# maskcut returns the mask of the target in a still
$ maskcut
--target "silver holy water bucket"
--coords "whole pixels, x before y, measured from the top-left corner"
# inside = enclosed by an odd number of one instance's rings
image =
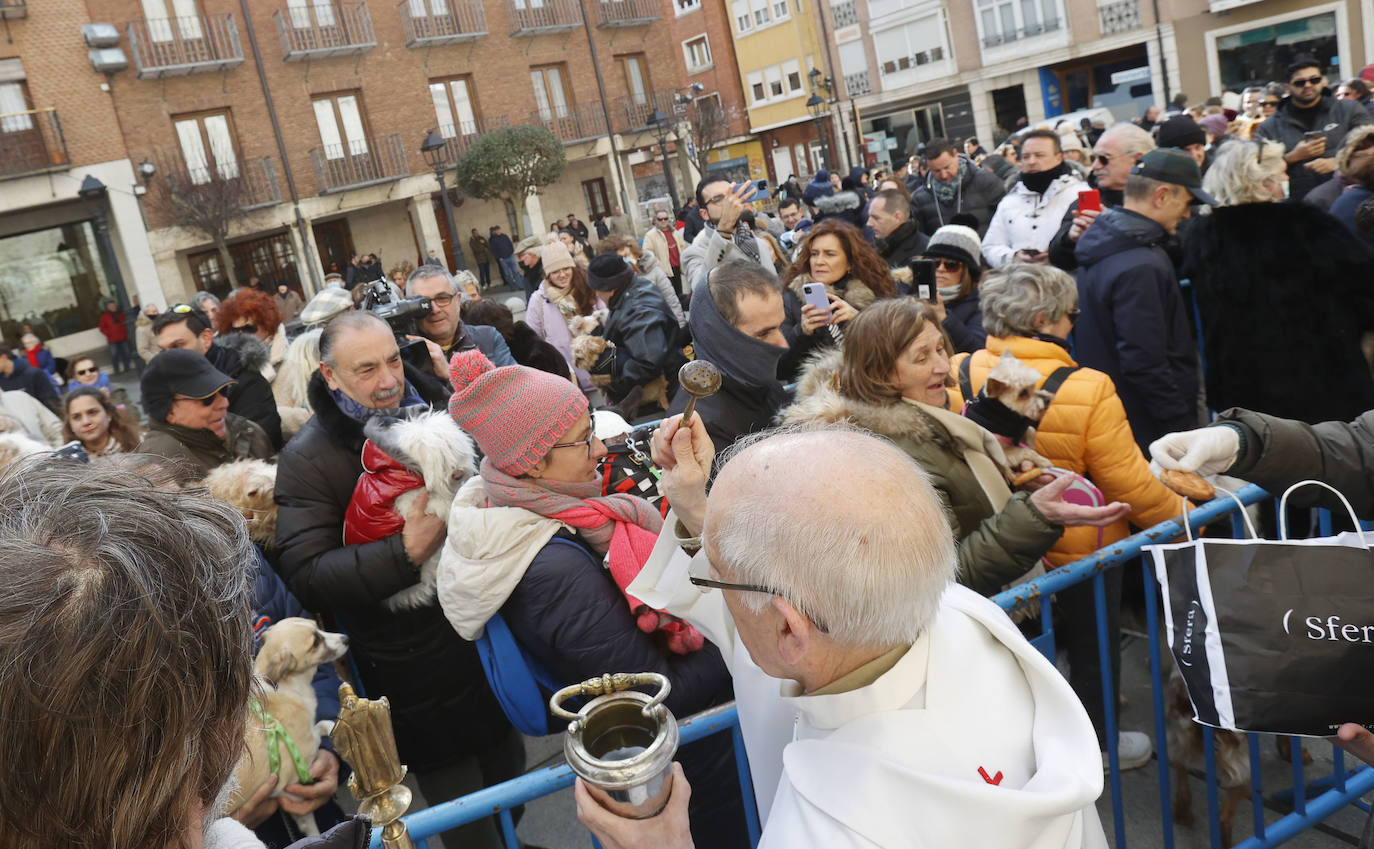
[[[669,679],[658,673],[611,673],[561,689],[550,698],[550,709],[554,715],[571,720],[565,738],[564,753],[572,770],[589,784],[593,794],[607,809],[623,817],[638,819],[656,816],[666,804],[671,791],[672,777],[671,767],[679,742],[678,724],[670,711],[662,703],[670,691]],[[562,707],[564,700],[580,696],[595,696],[575,714]],[[652,697],[628,688],[648,684],[657,685],[659,691]]]

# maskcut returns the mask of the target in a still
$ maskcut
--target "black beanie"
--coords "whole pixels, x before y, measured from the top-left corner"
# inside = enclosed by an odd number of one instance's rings
[[[1173,116],[1159,126],[1157,134],[1157,142],[1159,147],[1169,147],[1183,149],[1190,145],[1206,143],[1206,136],[1204,131],[1192,117],[1184,114]]]
[[[597,291],[615,291],[627,286],[634,278],[634,271],[624,259],[615,253],[603,253],[594,258],[587,269],[587,277],[590,287]]]

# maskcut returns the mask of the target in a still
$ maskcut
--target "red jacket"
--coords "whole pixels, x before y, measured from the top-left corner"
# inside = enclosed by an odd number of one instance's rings
[[[128,335],[127,327],[122,312],[106,310],[100,314],[99,329],[110,344],[114,344],[127,341]]]
[[[344,518],[344,545],[352,545],[377,541],[401,532],[404,526],[404,519],[394,508],[395,500],[404,493],[424,486],[424,481],[369,440],[364,443],[362,454],[363,473],[359,477]]]

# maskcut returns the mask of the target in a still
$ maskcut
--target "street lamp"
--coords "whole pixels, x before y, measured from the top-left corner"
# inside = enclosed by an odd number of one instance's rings
[[[663,165],[663,172],[667,185],[672,205],[674,210],[680,209],[680,205],[673,178],[669,168],[666,144],[669,136],[674,130],[675,119],[669,117],[656,107],[648,118],[647,122],[659,144],[661,152]]]
[[[452,203],[445,185],[444,171],[452,165],[448,158],[448,146],[446,140],[432,128],[427,134],[420,150],[427,163],[432,167],[438,183],[441,200],[448,222],[450,241],[455,270],[467,270],[466,258],[462,250]]]
[[[146,159],[139,163],[137,167],[140,176],[146,185],[150,183],[157,171],[155,164]]]
[[[823,121],[828,112],[828,102],[817,94],[813,93],[806,102],[806,107],[814,119],[821,147],[821,163],[822,169],[828,169],[830,160],[829,149],[823,129]],[[813,69],[813,74],[819,73]]]
[[[127,309],[129,304],[118,262],[110,238],[108,222],[108,196],[107,187],[98,179],[92,175],[86,175],[77,193],[91,217],[101,263],[106,270],[121,316]]]

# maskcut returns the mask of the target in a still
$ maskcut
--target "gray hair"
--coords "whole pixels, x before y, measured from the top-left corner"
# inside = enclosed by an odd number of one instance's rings
[[[1127,122],[1120,122],[1105,131],[1096,144],[1095,148],[1101,145],[1103,141],[1110,139],[1115,140],[1119,139],[1119,155],[1138,157],[1156,149],[1157,145],[1151,134],[1137,125]]]
[[[335,348],[339,336],[345,332],[377,325],[390,332],[390,327],[384,320],[370,312],[364,311],[346,311],[332,318],[324,326],[319,337],[319,345],[320,361],[332,367],[336,367]]]
[[[1050,265],[1013,263],[991,271],[982,279],[978,290],[983,322],[988,335],[997,337],[1026,336],[1034,334],[1037,316],[1044,322],[1055,322],[1067,314],[1077,304],[1078,292],[1074,277]]]
[[[443,278],[448,284],[450,292],[457,294],[459,290],[455,279],[445,268],[435,265],[420,265],[409,274],[406,281],[406,297],[415,297],[415,283],[420,280],[434,278]]]
[[[1203,189],[1217,199],[1219,206],[1233,206],[1251,203],[1270,202],[1274,199],[1270,190],[1263,185],[1265,181],[1278,175],[1284,164],[1285,147],[1282,142],[1256,140],[1249,142],[1231,142],[1221,147],[1203,180]]]
[[[956,544],[940,498],[919,465],[891,443],[848,425],[797,425],[756,433],[738,441],[723,453],[713,492],[731,489],[738,494],[728,510],[708,510],[704,532],[734,580],[770,587],[828,632],[836,643],[851,646],[911,645],[935,618],[943,592],[955,578]],[[766,593],[741,593],[741,603],[757,613],[769,603]],[[837,484],[841,491],[864,492],[869,498],[837,501],[832,497]]]
[[[175,846],[201,827],[241,753],[252,678],[248,592],[256,555],[237,509],[192,492],[159,488],[142,475],[107,466],[48,459],[19,464],[0,479],[0,579],[6,591],[0,595],[0,824],[8,846],[24,849],[71,843],[73,834],[92,846]]]
[[[320,338],[324,329],[316,326],[293,339],[277,372],[277,376],[272,385],[273,392],[279,405],[286,407],[301,407],[312,409],[308,397],[308,385],[321,360],[320,353]]]
[[[206,291],[202,290],[196,292],[191,299],[191,304],[204,312],[204,304],[211,301],[217,308],[221,302],[219,298],[213,294]]]

